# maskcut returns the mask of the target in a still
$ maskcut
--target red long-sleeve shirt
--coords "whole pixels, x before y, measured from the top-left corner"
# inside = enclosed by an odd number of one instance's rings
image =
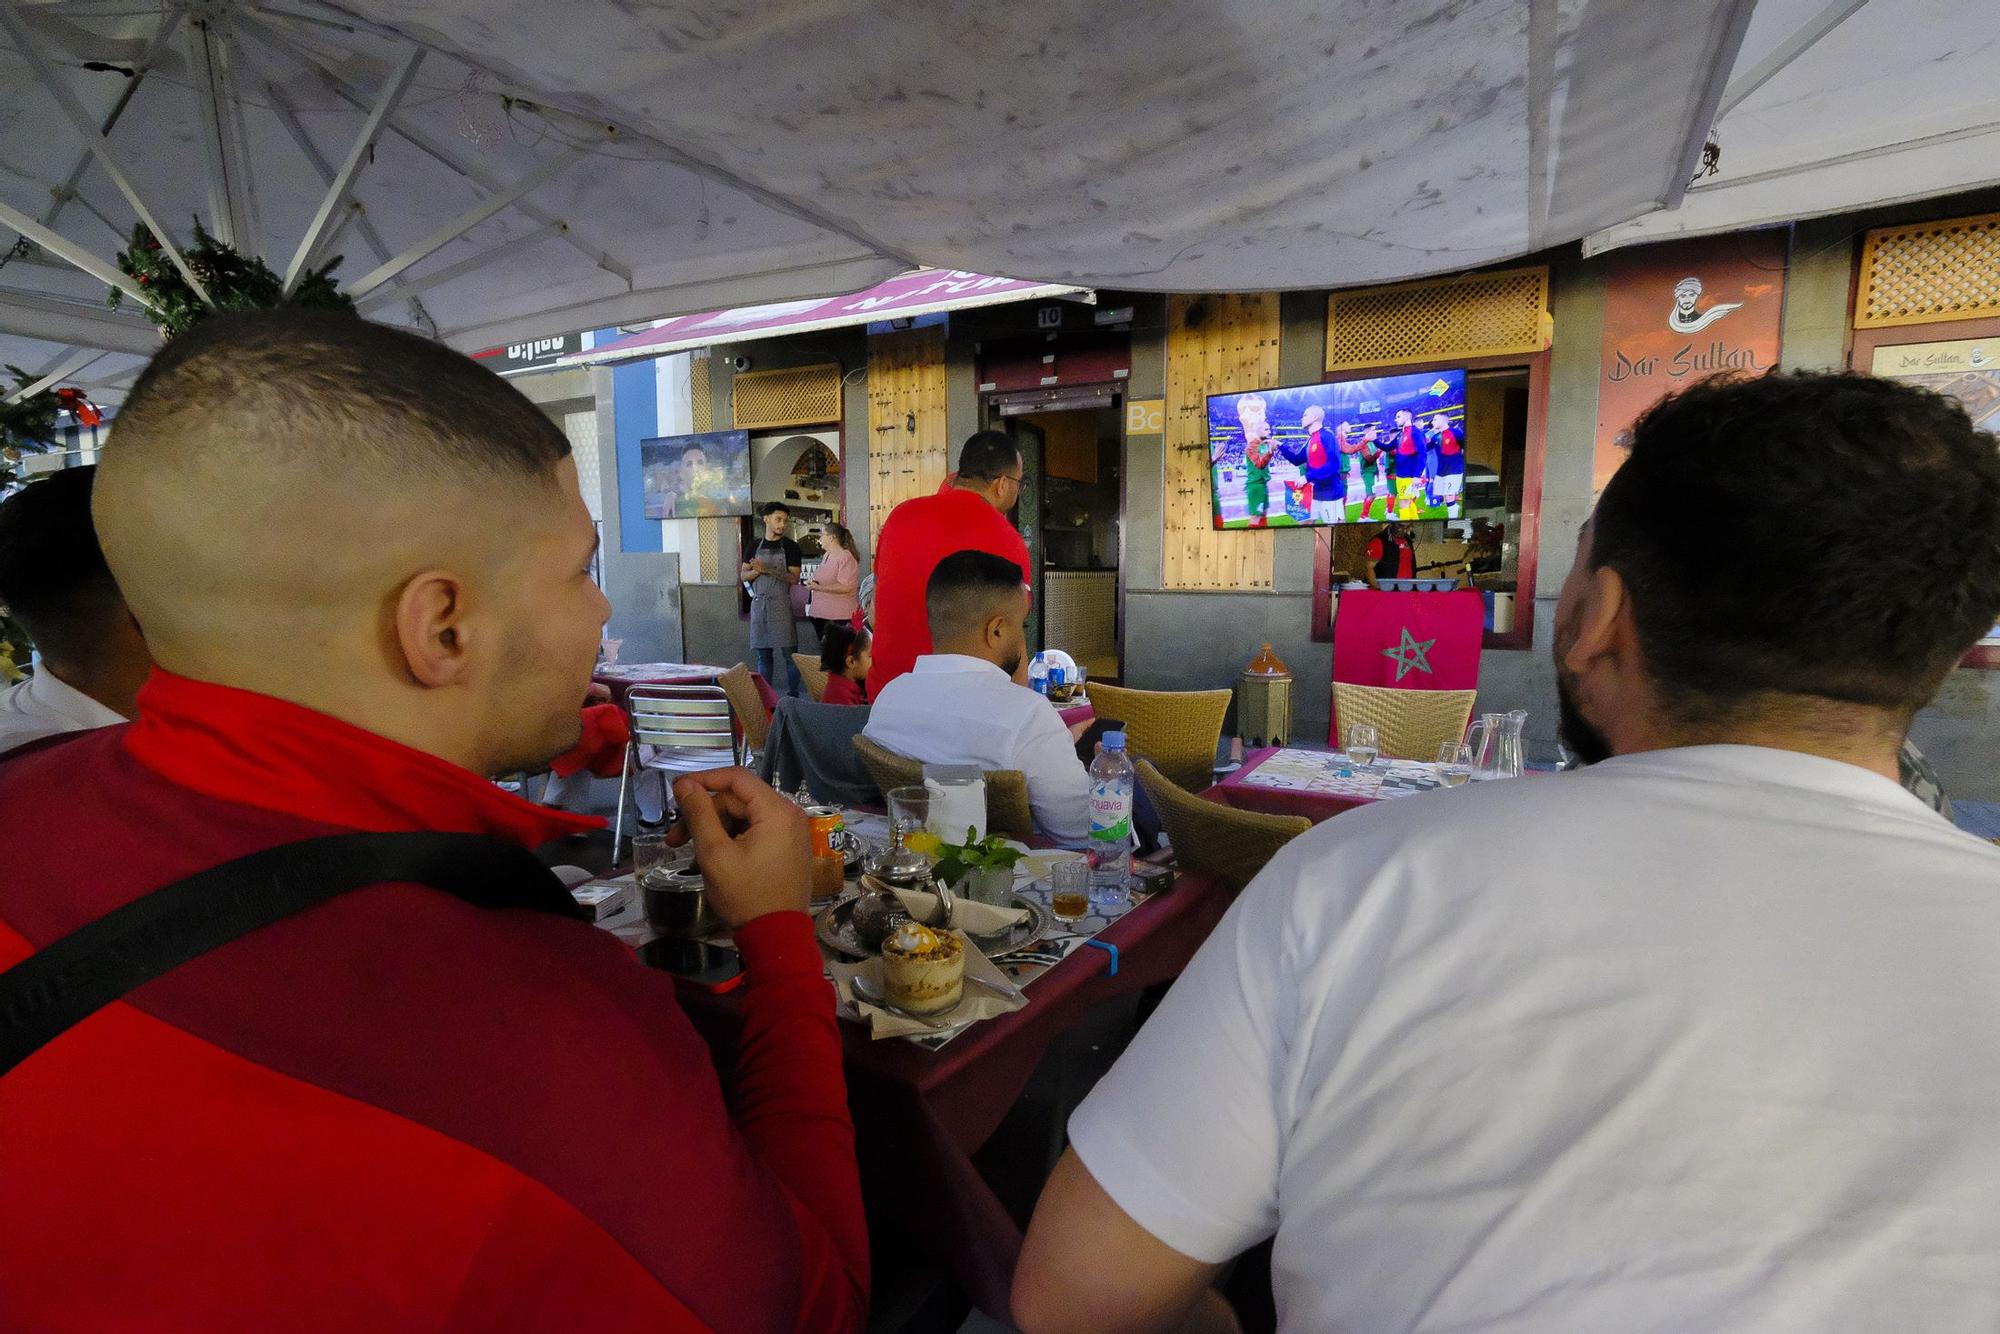
[[[192,960],[86,1020],[0,1080],[0,1329],[569,1330],[855,1328],[866,1310],[867,1247],[831,997],[806,915],[771,913],[736,933],[746,967],[740,1066],[728,1099],[666,976],[641,966],[606,932],[537,913],[482,910],[421,886],[388,883],[346,895]],[[0,762],[0,968],[157,886],[262,847],[346,829],[498,833],[530,845],[588,822],[523,802],[440,760],[282,701],[160,675],[141,694],[141,720]]]
[[[916,658],[932,651],[926,607],[927,583],[939,562],[960,550],[977,549],[1019,564],[1025,580],[1032,577],[1025,541],[1005,516],[978,494],[949,486],[937,494],[904,501],[892,510],[876,543],[872,664],[867,683],[867,698],[876,700],[889,682],[913,668]]]

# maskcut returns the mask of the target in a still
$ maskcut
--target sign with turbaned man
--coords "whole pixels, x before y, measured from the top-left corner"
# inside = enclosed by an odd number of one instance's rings
[[[1756,376],[1778,363],[1788,249],[1787,232],[1779,229],[1622,249],[1609,256],[1592,494],[1600,493],[1626,455],[1632,424],[1644,410],[1664,396],[1708,376],[1727,370]]]

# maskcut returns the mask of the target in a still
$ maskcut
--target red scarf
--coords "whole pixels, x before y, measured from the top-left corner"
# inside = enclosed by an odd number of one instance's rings
[[[139,717],[126,731],[123,744],[135,759],[165,779],[208,796],[356,830],[382,832],[425,830],[496,835],[533,849],[559,836],[603,828],[603,820],[543,807],[506,792],[476,774],[431,755],[297,704],[243,690],[184,678],[156,667],[138,695]]]

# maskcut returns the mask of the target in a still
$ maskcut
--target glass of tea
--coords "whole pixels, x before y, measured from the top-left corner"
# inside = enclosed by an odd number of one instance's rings
[[[1057,860],[1050,866],[1051,911],[1058,920],[1073,921],[1089,914],[1089,860],[1081,855]]]

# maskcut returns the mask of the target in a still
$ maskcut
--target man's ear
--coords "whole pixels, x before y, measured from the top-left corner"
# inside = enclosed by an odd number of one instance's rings
[[[1634,642],[1629,593],[1621,575],[1607,564],[1592,571],[1579,609],[1577,633],[1566,654],[1563,665],[1569,671],[1580,675],[1598,660],[1627,650]]]
[[[468,664],[463,626],[465,590],[459,577],[447,571],[433,570],[421,572],[406,582],[394,607],[394,637],[411,677],[420,685],[431,687],[452,685],[462,680]]]

